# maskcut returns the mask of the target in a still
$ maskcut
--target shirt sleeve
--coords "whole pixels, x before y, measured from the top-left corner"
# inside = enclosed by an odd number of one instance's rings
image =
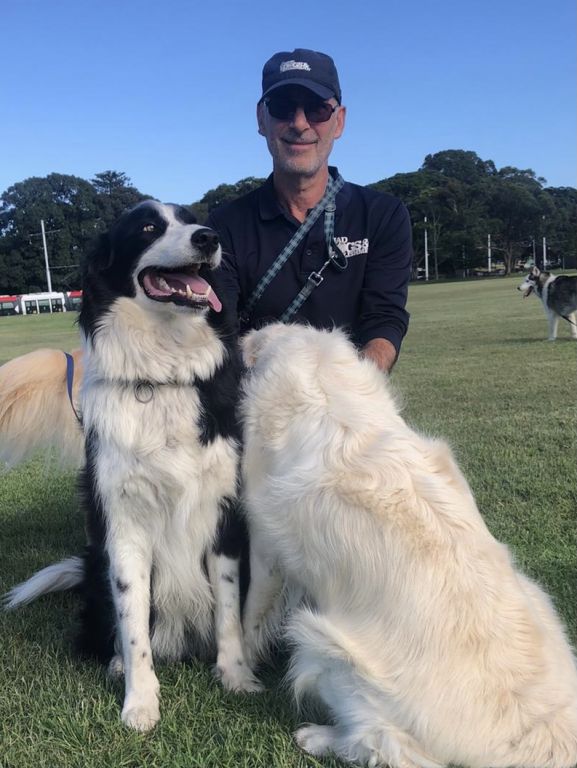
[[[357,341],[361,347],[374,338],[385,338],[393,344],[398,353],[407,330],[409,315],[405,308],[406,304],[413,257],[411,224],[408,209],[399,201],[392,213],[383,212],[381,205],[375,208],[369,242],[369,249],[361,297],[360,315],[357,333]]]

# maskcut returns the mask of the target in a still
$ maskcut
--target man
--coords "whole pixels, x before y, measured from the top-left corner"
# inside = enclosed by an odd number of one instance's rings
[[[323,53],[302,49],[274,54],[263,68],[262,95],[257,105],[258,132],[265,137],[273,162],[273,172],[262,187],[212,212],[207,223],[219,232],[224,252],[224,270],[229,297],[241,317],[241,329],[253,328],[273,318],[308,323],[318,327],[345,326],[364,355],[374,360],[383,371],[390,371],[396,359],[409,321],[405,308],[412,257],[410,220],[406,208],[397,199],[354,184],[342,182],[336,168],[327,165],[335,141],[345,129],[346,108],[341,103],[341,88],[333,60]],[[287,260],[268,273],[278,256],[288,248]],[[329,186],[338,187],[331,199]]]

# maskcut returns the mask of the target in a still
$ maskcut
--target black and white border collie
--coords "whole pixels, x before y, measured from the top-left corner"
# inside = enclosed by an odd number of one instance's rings
[[[554,341],[557,337],[557,328],[560,317],[568,321],[572,337],[577,340],[577,276],[561,275],[554,275],[547,271],[542,271],[534,266],[523,282],[518,286],[518,290],[522,292],[524,299],[533,293],[541,299],[547,316],[549,327],[548,341]]]
[[[217,674],[227,689],[253,691],[260,687],[245,661],[241,631],[239,569],[241,551],[246,543],[244,525],[237,508],[240,432],[236,414],[241,367],[234,322],[221,302],[217,268],[222,254],[216,232],[196,224],[188,210],[147,200],[124,214],[105,236],[83,269],[83,306],[78,319],[83,343],[84,375],[80,400],[85,441],[85,466],[81,475],[81,488],[87,515],[88,550],[83,558],[73,557],[43,570],[8,594],[8,607],[15,607],[47,592],[81,584],[84,600],[79,647],[106,662],[111,672],[125,675],[125,694],[122,721],[143,732],[159,721],[159,688],[154,661],[179,660],[192,655],[216,659]]]

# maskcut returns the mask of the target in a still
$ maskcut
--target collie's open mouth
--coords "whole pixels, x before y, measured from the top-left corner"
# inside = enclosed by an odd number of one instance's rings
[[[144,270],[138,276],[139,281],[149,299],[161,302],[170,302],[194,308],[210,307],[216,312],[220,312],[222,308],[221,302],[208,282],[198,274],[199,265],[184,270],[180,269],[170,270],[151,267]]]

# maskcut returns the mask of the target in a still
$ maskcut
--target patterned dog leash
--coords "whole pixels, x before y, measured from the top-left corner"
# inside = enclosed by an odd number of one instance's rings
[[[336,244],[334,237],[334,219],[336,207],[335,200],[337,194],[344,184],[344,179],[339,175],[334,179],[330,176],[323,197],[312,210],[262,278],[247,302],[246,309],[243,314],[246,321],[255,305],[286,262],[302,241],[323,212],[325,216],[324,223],[325,238],[329,257],[319,270],[311,272],[305,284],[299,293],[280,317],[281,322],[287,322],[296,312],[312,292],[323,280],[322,273],[331,262],[341,271],[347,268],[347,260]]]

